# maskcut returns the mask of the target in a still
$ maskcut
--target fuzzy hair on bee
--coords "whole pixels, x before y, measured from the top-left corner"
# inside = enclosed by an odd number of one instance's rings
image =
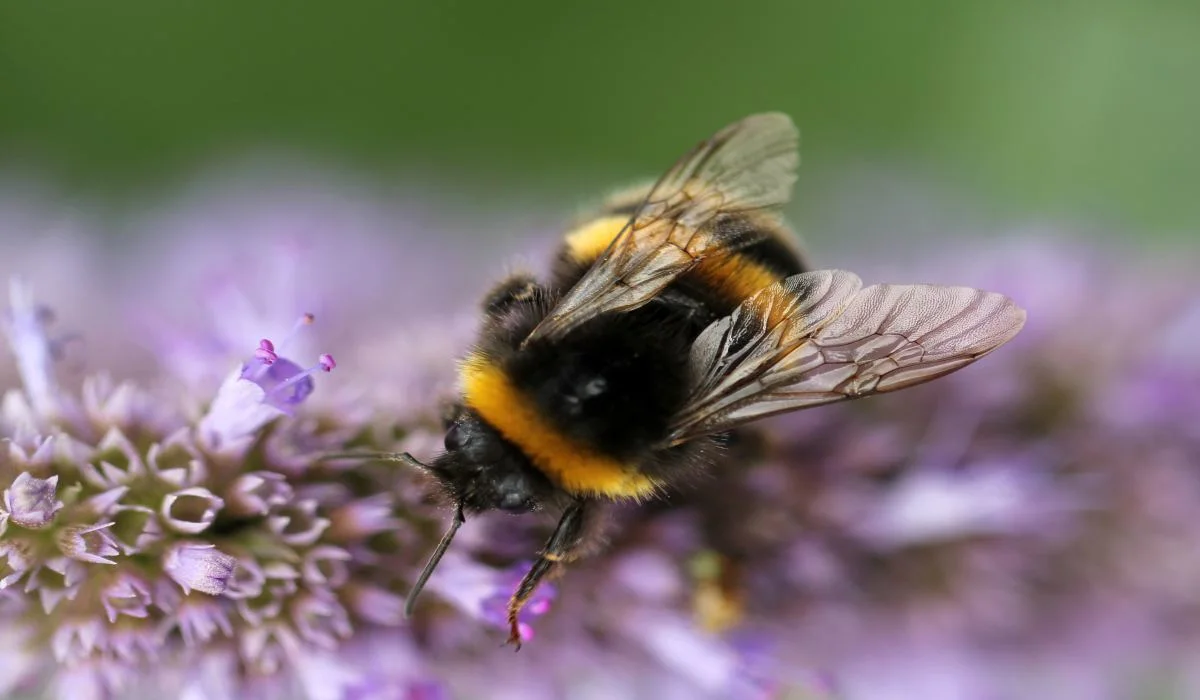
[[[467,517],[493,509],[518,514],[544,508],[560,512],[558,523],[508,604],[509,642],[520,648],[518,614],[543,579],[596,545],[598,505],[609,501],[653,499],[720,460],[723,445],[737,428],[763,417],[917,385],[966,366],[1013,338],[1024,324],[1025,312],[1004,296],[970,288],[927,285],[875,285],[866,288],[852,272],[810,269],[779,212],[790,196],[798,160],[798,133],[787,115],[770,113],[748,116],[697,145],[651,186],[624,191],[567,232],[547,278],[518,273],[503,280],[484,296],[479,340],[459,365],[459,398],[446,418],[445,451],[426,464],[404,454],[403,459],[429,472],[454,504],[453,521],[409,594],[405,612],[411,614],[421,589]]]

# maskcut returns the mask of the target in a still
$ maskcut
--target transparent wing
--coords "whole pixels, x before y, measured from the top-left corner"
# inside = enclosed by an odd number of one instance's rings
[[[731,315],[713,323],[694,342],[690,360],[693,385],[689,401],[674,420],[668,444],[677,444],[702,435],[720,432],[763,417],[832,402],[898,390],[934,379],[966,366],[1013,338],[1024,324],[1025,312],[1003,295],[969,288],[926,285],[877,285],[863,289],[858,278],[850,272],[824,270],[795,275],[765,289],[743,302]]]
[[[678,277],[709,256],[728,253],[758,241],[760,234],[743,226],[720,226],[721,219],[746,211],[774,211],[789,199],[798,163],[798,134],[790,118],[777,112],[750,116],[722,130],[684,156],[653,186],[628,223],[580,281],[567,293],[527,339],[558,337],[603,312],[632,310],[648,302]]]

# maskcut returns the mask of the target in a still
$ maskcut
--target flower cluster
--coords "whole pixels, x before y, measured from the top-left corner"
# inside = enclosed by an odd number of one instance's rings
[[[125,688],[149,665],[179,663],[223,650],[233,654],[243,676],[269,678],[339,647],[360,626],[396,626],[402,617],[398,573],[411,568],[412,549],[400,551],[392,475],[373,472],[370,465],[323,462],[322,456],[354,439],[355,426],[298,422],[276,427],[277,418],[292,415],[315,389],[314,375],[334,370],[334,357],[323,353],[306,369],[284,355],[289,337],[276,344],[266,338],[220,385],[207,403],[191,413],[131,384],[90,376],[76,394],[63,388],[56,375],[56,340],[49,332],[50,315],[36,304],[28,286],[13,282],[5,329],[24,386],[5,395],[0,418],[9,443],[0,458],[0,481],[6,484],[0,516],[0,581],[10,625],[25,632],[30,647],[49,651],[31,660],[32,675],[6,677],[8,689],[54,678],[61,697],[91,697]],[[302,334],[315,319],[306,313],[293,332]],[[44,664],[57,664],[61,673],[45,673]],[[428,683],[414,667],[412,683]]]

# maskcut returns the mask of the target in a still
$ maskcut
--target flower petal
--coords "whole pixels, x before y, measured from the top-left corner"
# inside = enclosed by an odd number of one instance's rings
[[[115,539],[108,531],[115,523],[111,522],[87,526],[69,526],[61,529],[55,537],[59,550],[68,557],[78,561],[97,564],[116,565],[109,557],[121,554]]]
[[[58,512],[62,509],[64,504],[57,499],[58,475],[53,475],[46,479],[39,479],[26,472],[22,472],[4,493],[4,506],[12,523],[31,529],[41,529],[49,526]]]
[[[236,565],[236,559],[217,550],[214,545],[188,542],[180,542],[169,548],[163,560],[163,569],[187,594],[194,590],[211,595],[219,595],[224,592]]]
[[[159,510],[165,527],[180,533],[194,535],[203,532],[211,526],[224,506],[224,500],[203,487],[190,487],[166,495]]]

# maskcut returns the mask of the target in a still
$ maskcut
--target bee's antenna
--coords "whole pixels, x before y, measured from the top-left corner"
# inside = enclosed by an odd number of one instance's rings
[[[387,459],[393,461],[397,461],[422,470],[428,471],[430,466],[420,461],[407,452],[403,452],[401,453],[390,453]]]
[[[430,576],[436,568],[449,546],[459,528],[465,521],[462,501],[456,504],[455,513],[451,525],[444,535],[406,598],[404,613],[406,619],[411,617],[418,597]]]
[[[328,453],[320,457],[322,461],[338,459],[357,459],[401,462],[409,466],[429,471],[429,465],[422,463],[410,454],[406,452],[378,452],[364,451],[362,452],[344,452]]]

